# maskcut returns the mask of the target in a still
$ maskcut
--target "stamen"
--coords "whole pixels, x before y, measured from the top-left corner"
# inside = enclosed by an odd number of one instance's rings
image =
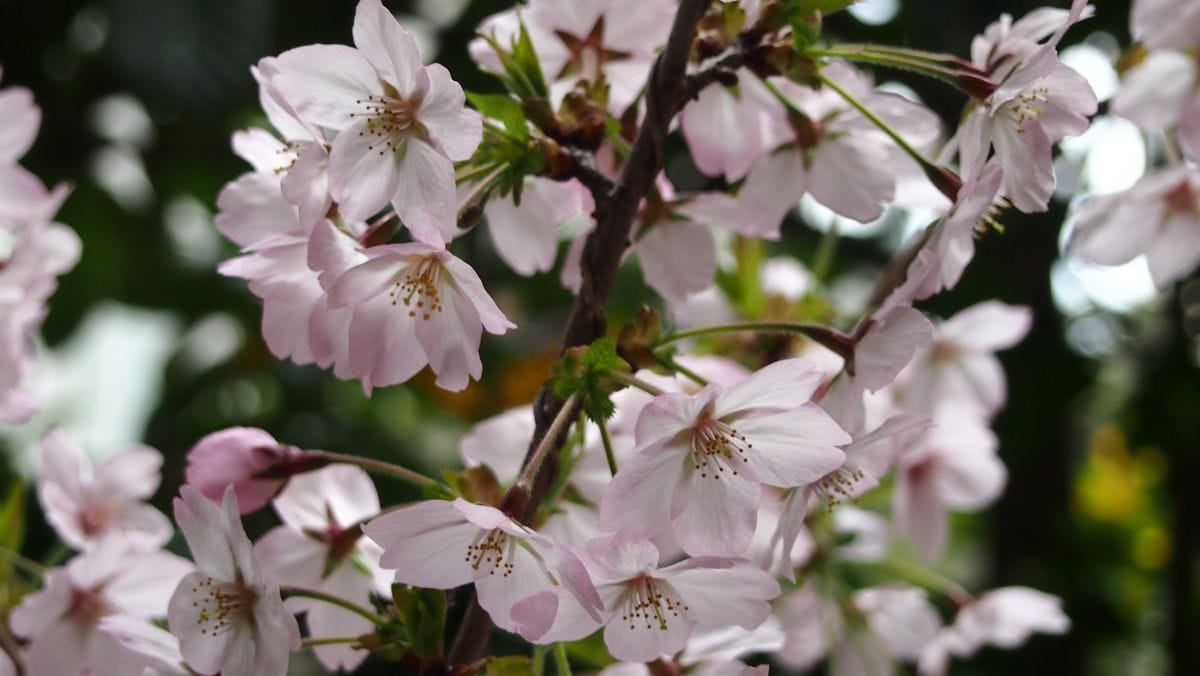
[[[429,320],[434,312],[442,312],[442,302],[440,292],[440,277],[442,270],[441,262],[434,257],[427,257],[406,271],[389,292],[390,301],[392,305],[402,302],[408,309],[408,316],[416,318],[419,314],[421,319]]]
[[[687,612],[689,608],[669,584],[651,577],[642,576],[631,583],[624,599],[622,621],[628,622],[631,630],[637,628],[640,623],[648,630],[656,627],[664,631],[668,629],[670,620],[679,616],[680,612]]]
[[[754,446],[746,438],[730,425],[706,415],[694,426],[690,453],[694,467],[703,479],[712,476],[716,480],[728,469],[734,476],[738,474],[738,466],[748,462],[747,454]]]
[[[495,575],[498,568],[501,572],[501,576],[507,578],[514,572],[514,548],[517,542],[502,530],[491,530],[481,532],[472,544],[468,545],[464,559],[473,569],[478,570],[483,566],[490,568],[489,575]]]
[[[857,483],[865,479],[865,475],[854,463],[847,461],[843,466],[826,475],[815,484],[814,489],[824,500],[828,510],[832,511],[833,507],[843,502],[856,499],[854,489]]]
[[[197,609],[197,623],[201,626],[202,635],[215,636],[231,630],[251,614],[255,597],[253,591],[238,583],[218,583],[208,576],[204,581],[192,589],[192,593],[201,596],[201,600],[193,602],[193,608]]]

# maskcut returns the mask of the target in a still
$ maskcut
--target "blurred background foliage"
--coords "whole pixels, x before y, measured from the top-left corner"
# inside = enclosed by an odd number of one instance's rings
[[[472,421],[530,401],[552,363],[570,300],[554,274],[523,280],[505,269],[479,231],[454,246],[477,270],[520,330],[483,341],[484,379],[460,394],[441,393],[427,376],[365,396],[358,384],[272,358],[258,334],[259,306],[241,282],[217,276],[214,265],[236,252],[210,224],[219,187],[247,169],[229,150],[229,134],[242,127],[263,123],[248,67],[259,58],[305,43],[349,43],[354,4],[351,0],[0,0],[0,54],[4,83],[31,87],[44,113],[42,132],[24,164],[48,182],[70,181],[75,188],[60,215],[84,241],[84,258],[52,299],[37,386],[47,404],[41,416],[22,429],[0,433],[6,485],[16,487],[34,463],[33,443],[50,423],[67,426],[98,456],[140,439],[165,453],[164,482],[155,503],[165,511],[182,478],[184,453],[203,434],[230,425],[255,425],[299,446],[376,455],[432,472],[456,464],[458,438]],[[988,513],[956,520],[956,546],[945,567],[975,590],[1006,584],[1026,584],[1060,595],[1075,626],[1067,637],[1036,637],[1022,651],[986,651],[955,673],[1200,674],[1197,539],[1200,535],[1200,383],[1196,370],[1200,288],[1196,280],[1156,297],[1142,266],[1102,272],[1059,260],[1060,202],[1044,215],[1006,214],[1004,235],[989,233],[959,287],[923,308],[944,317],[988,297],[1033,307],[1037,318],[1027,340],[1002,356],[1009,379],[1009,404],[995,423],[1010,478],[1004,497]],[[852,41],[878,41],[967,55],[972,36],[1004,10],[1018,17],[1041,3],[1032,0],[871,2],[827,20],[828,33]],[[387,3],[422,40],[424,57],[443,62],[468,90],[492,91],[497,85],[470,63],[464,48],[479,20],[508,4],[483,0],[424,0]],[[1159,151],[1114,121],[1089,138],[1067,144],[1057,170],[1066,198],[1077,186],[1126,186]],[[871,229],[844,224],[829,279],[835,297],[855,297],[913,224],[895,213]],[[1074,64],[1102,89],[1120,45],[1128,44],[1128,1],[1100,0],[1097,15],[1071,32]],[[806,207],[768,249],[811,264],[831,217]],[[958,93],[937,83],[881,72],[907,85],[949,122],[957,119],[963,101]],[[618,325],[650,297],[635,270],[625,269],[613,297],[612,322]],[[31,498],[27,501],[25,553],[39,559],[55,547]],[[672,149],[667,169],[681,190],[711,185],[691,167],[680,144]],[[6,541],[16,537],[20,514],[4,509]],[[252,535],[272,525],[265,511],[249,520]],[[379,484],[385,500],[409,498],[385,480]]]

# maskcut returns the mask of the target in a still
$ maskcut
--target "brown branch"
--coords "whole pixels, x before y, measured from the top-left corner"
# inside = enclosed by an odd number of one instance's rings
[[[686,68],[698,24],[712,0],[681,0],[667,43],[654,65],[645,90],[646,114],[618,182],[607,199],[597,201],[597,225],[585,242],[581,263],[582,282],[563,336],[562,349],[589,344],[607,333],[606,304],[623,254],[629,245],[631,229],[639,203],[663,167],[663,148],[671,120],[687,99],[682,96]],[[464,664],[476,660],[485,650],[493,628],[491,621],[473,597],[448,656],[450,664]],[[534,404],[536,428],[526,458],[538,447],[563,403],[543,387]],[[536,513],[542,499],[558,474],[558,453],[550,453],[534,485],[523,521],[528,523]],[[568,430],[565,426],[554,443],[555,448],[561,448]]]

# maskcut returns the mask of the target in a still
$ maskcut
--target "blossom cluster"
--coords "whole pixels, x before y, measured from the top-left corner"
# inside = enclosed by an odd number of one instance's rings
[[[696,168],[725,189],[680,193],[658,166],[617,256],[631,255],[677,325],[668,331],[649,309],[619,336],[566,350],[541,400],[479,422],[459,443],[463,469],[435,480],[375,459],[292,446],[257,428],[214,431],[194,445],[174,512],[192,561],[164,550],[173,531],[167,518],[145,502],[158,488],[161,454],[135,448],[93,465],[63,431],[44,437],[37,493],[47,519],[74,557],[49,571],[9,617],[30,674],[285,674],[293,652],[308,647],[329,671],[357,669],[371,653],[409,665],[482,669],[477,655],[456,666],[444,652],[445,591],[467,586],[489,623],[540,647],[602,636],[611,674],[660,673],[649,664],[690,673],[739,674],[808,669],[827,659],[836,675],[894,673],[899,663],[934,676],[986,646],[1016,648],[1035,633],[1061,634],[1071,626],[1058,597],[1019,585],[974,593],[934,572],[950,552],[950,515],[981,510],[999,499],[1008,476],[991,423],[1008,398],[998,352],[1016,346],[1036,322],[1029,309],[988,299],[941,320],[914,304],[955,287],[1002,210],[1045,211],[1054,193],[1054,144],[1085,132],[1098,103],[1087,81],[1057,56],[1065,32],[1096,11],[1083,0],[998,19],[973,40],[970,59],[871,46],[841,47],[801,34],[821,13],[780,21],[780,3],[712,2],[691,45],[677,128]],[[370,389],[406,382],[428,365],[441,388],[458,391],[482,375],[481,338],[515,329],[472,267],[450,249],[480,219],[501,258],[521,276],[548,272],[564,247],[561,283],[579,292],[591,278],[584,250],[600,228],[655,105],[654,85],[679,4],[671,0],[532,1],[484,20],[469,50],[481,69],[496,74],[508,93],[469,96],[440,64],[424,65],[415,40],[378,0],[359,0],[351,45],[309,45],[263,59],[252,69],[270,126],[237,132],[232,149],[253,167],[221,190],[216,225],[241,251],[219,267],[262,300],[262,335],[275,356],[321,367]],[[1138,0],[1132,26],[1148,53],[1130,72],[1112,108],[1147,129],[1174,129],[1184,158],[1121,195],[1099,196],[1075,206],[1072,252],[1100,263],[1118,263],[1144,252],[1160,285],[1186,275],[1200,259],[1200,78],[1194,69],[1200,18],[1192,2]],[[890,207],[925,209],[938,218],[897,255],[866,303],[818,318],[761,322],[718,278],[737,243],[777,239],[802,198],[857,222],[875,221]],[[16,242],[0,265],[0,304],[17,301],[37,318],[56,275],[75,261],[65,228],[48,223],[59,199],[12,163],[0,166],[0,203],[0,231]],[[914,98],[880,85],[855,62],[888,63],[951,81],[967,94],[960,124],[947,138],[938,116]],[[781,256],[752,271],[758,289],[791,310],[820,283],[799,261]],[[38,123],[27,91],[0,90],[0,164],[21,157]],[[368,469],[416,482],[426,499],[398,506],[382,505]],[[712,350],[720,334],[756,330],[792,334],[770,357],[742,344]],[[10,295],[22,253],[41,238],[64,247],[32,266],[42,276]],[[271,505],[280,523],[252,542],[241,517]],[[0,379],[0,416],[7,414],[16,385]],[[536,489],[540,472],[554,472],[548,494]]]
[[[49,190],[40,179],[18,163],[34,143],[41,123],[41,112],[28,89],[17,86],[0,88],[0,423],[13,424],[24,422],[38,410],[38,403],[29,388],[28,379],[35,360],[34,339],[46,313],[46,303],[57,287],[57,278],[74,267],[79,258],[81,247],[79,239],[71,229],[53,220],[69,189],[63,184]]]

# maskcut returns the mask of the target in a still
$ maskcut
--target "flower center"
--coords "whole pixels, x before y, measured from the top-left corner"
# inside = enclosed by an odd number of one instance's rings
[[[512,551],[516,541],[503,531],[496,529],[481,532],[474,542],[467,547],[464,560],[475,570],[490,568],[489,574],[494,576],[499,568],[503,577],[509,577],[513,572],[514,567]]]
[[[1018,96],[1004,104],[1004,110],[1016,123],[1018,133],[1025,133],[1025,122],[1039,118],[1044,112],[1044,106],[1048,100],[1049,90],[1045,87],[1031,87],[1021,92]]]
[[[635,629],[640,623],[646,629],[657,628],[664,631],[668,629],[668,619],[678,617],[680,612],[687,612],[689,608],[678,595],[670,584],[647,576],[641,576],[630,583],[623,605],[622,621],[629,622],[629,629]]]
[[[738,465],[748,462],[747,453],[754,446],[732,426],[706,415],[701,418],[693,429],[690,453],[694,468],[699,471],[702,478],[710,477],[717,479],[728,470],[734,475],[738,474]]]
[[[1192,188],[1190,183],[1186,178],[1164,195],[1164,200],[1169,210],[1173,212],[1188,214],[1196,213],[1200,207],[1198,203],[1196,192]]]
[[[201,634],[209,636],[217,636],[230,630],[251,615],[256,596],[254,591],[237,582],[216,582],[212,577],[208,577],[191,590],[198,600],[192,603],[197,612],[197,623],[201,628]]]
[[[91,623],[112,612],[99,589],[73,589],[69,615],[80,622]]]
[[[372,135],[376,139],[368,147],[368,151],[376,151],[382,156],[388,151],[399,153],[404,148],[403,143],[417,124],[416,115],[417,103],[409,100],[369,95],[364,99],[357,99],[356,104],[362,107],[363,112],[351,113],[351,118],[366,118],[366,130],[358,132],[360,136]]]
[[[939,340],[934,342],[931,348],[931,356],[934,362],[948,362],[958,360],[961,351],[957,345],[950,341],[945,341]]]
[[[842,466],[823,477],[815,484],[814,489],[826,503],[827,509],[831,510],[835,506],[847,500],[851,500],[857,497],[854,490],[856,484],[864,479],[865,475],[858,466],[848,460]]]
[[[86,536],[94,536],[104,531],[114,515],[119,509],[119,504],[112,500],[107,501],[101,500],[93,500],[88,502],[78,515],[79,527]]]
[[[419,316],[425,320],[430,320],[431,313],[443,311],[440,290],[440,277],[443,265],[434,257],[426,257],[414,266],[408,268],[396,282],[389,295],[392,306],[401,303],[408,308],[408,316],[415,317]]]

